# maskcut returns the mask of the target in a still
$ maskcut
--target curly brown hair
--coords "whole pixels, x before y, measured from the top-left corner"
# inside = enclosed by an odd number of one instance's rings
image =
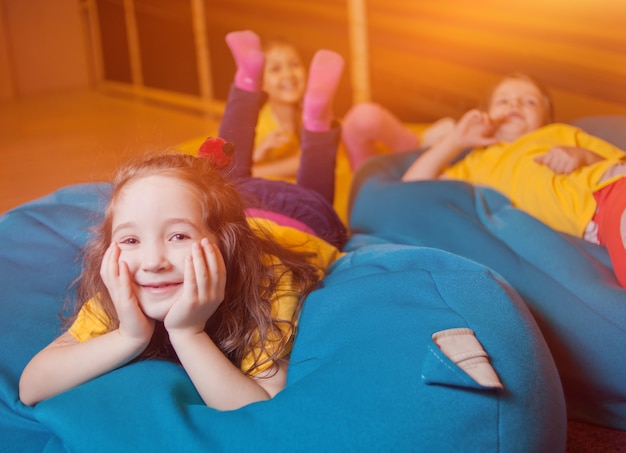
[[[227,281],[224,300],[205,326],[205,331],[233,364],[240,367],[244,356],[255,350],[255,363],[244,373],[251,374],[253,370],[284,355],[292,347],[293,335],[285,342],[285,331],[295,334],[298,316],[305,298],[320,280],[321,270],[310,262],[311,255],[289,249],[279,244],[268,235],[256,233],[250,228],[246,218],[244,201],[234,185],[227,181],[209,160],[188,155],[167,153],[155,155],[129,163],[118,171],[113,181],[112,192],[102,222],[93,229],[93,235],[83,250],[83,270],[76,283],[76,305],[72,319],[76,316],[83,303],[98,294],[97,300],[108,317],[109,330],[117,329],[119,322],[112,301],[100,275],[100,267],[105,252],[112,240],[112,214],[121,191],[132,181],[156,174],[176,177],[188,183],[198,197],[204,226],[215,236],[226,265]],[[290,274],[294,293],[299,296],[296,310],[292,320],[279,320],[272,317],[271,304],[281,278],[286,272]],[[163,324],[158,322],[150,344],[137,359],[158,358],[178,361]],[[267,345],[275,341],[279,347]]]

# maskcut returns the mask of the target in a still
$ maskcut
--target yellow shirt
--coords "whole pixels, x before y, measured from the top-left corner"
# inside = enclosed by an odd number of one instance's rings
[[[267,101],[262,107],[259,113],[256,129],[255,143],[255,147],[259,146],[271,132],[281,129],[272,113],[270,104]],[[271,162],[293,156],[299,155],[300,151],[300,147],[297,133],[292,133],[289,140],[279,147],[272,148],[264,158],[264,159],[258,162],[260,164]]]
[[[626,155],[622,150],[573,126],[562,124],[551,124],[526,135],[512,143],[501,143],[487,147],[473,150],[463,159],[445,170],[444,175],[451,179],[460,179],[474,184],[487,186],[495,189],[506,195],[514,205],[545,223],[554,229],[582,238],[586,226],[592,218],[596,208],[596,202],[592,195],[594,191],[600,188],[599,181],[608,168],[620,162]],[[545,153],[551,148],[560,145],[586,148],[606,159],[595,164],[582,167],[569,174],[556,174],[549,167],[535,162],[534,158]]]
[[[248,224],[258,235],[267,233],[282,245],[294,250],[313,253],[312,262],[318,266],[322,272],[343,254],[335,247],[320,238],[293,228],[279,225],[272,221],[260,218],[248,218]],[[294,333],[291,323],[298,301],[300,293],[292,287],[291,273],[284,273],[279,282],[275,296],[271,303],[272,318],[287,321],[279,324],[282,334],[280,338],[269,338],[270,342],[266,347],[270,354],[292,340]],[[109,319],[106,314],[97,303],[96,298],[92,298],[83,305],[69,331],[72,336],[81,342],[97,337],[108,332]],[[249,352],[241,363],[241,370],[246,371],[254,364],[256,355],[260,355],[261,362],[268,357],[267,353],[261,353],[257,350]],[[253,376],[271,367],[272,363],[267,363],[253,370]],[[287,350],[283,353],[286,355],[291,351]]]

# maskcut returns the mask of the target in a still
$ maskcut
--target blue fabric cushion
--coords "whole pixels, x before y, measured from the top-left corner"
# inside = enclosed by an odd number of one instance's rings
[[[622,150],[626,150],[626,115],[595,115],[591,116],[581,117],[570,121],[570,124],[579,127],[587,132],[613,144]]]
[[[76,256],[87,236],[87,226],[99,217],[108,185],[83,185],[70,187],[0,216],[0,330],[0,451],[249,451],[373,450],[474,451],[563,451],[565,439],[565,412],[563,394],[552,358],[533,318],[512,287],[485,267],[442,250],[377,243],[379,238],[362,236],[363,246],[336,262],[322,288],[311,294],[304,307],[290,366],[287,388],[270,401],[253,404],[236,411],[220,412],[205,406],[181,367],[157,359],[125,366],[30,408],[20,404],[17,394],[18,377],[27,360],[59,334],[60,322],[57,315],[67,294],[67,286],[80,271]],[[431,338],[432,332],[453,327],[472,327],[506,388],[500,391],[480,387],[437,350]]]
[[[616,358],[626,348],[626,292],[616,281],[606,249],[569,235],[557,233],[532,217],[513,207],[507,198],[495,191],[456,181],[399,182],[402,174],[416,157],[416,152],[378,157],[367,162],[355,179],[350,227],[354,235],[347,247],[353,249],[375,240],[379,243],[391,243],[435,247],[471,259],[488,267],[504,277],[519,293],[534,315],[555,359],[564,388],[569,416],[574,419],[626,430],[626,361]]]
[[[98,218],[102,205],[103,193],[107,193],[108,186],[90,185],[80,185],[58,191],[48,196],[16,208],[0,217],[0,355],[0,450],[7,451],[56,451],[63,446],[49,429],[34,420],[33,408],[22,405],[18,398],[18,381],[22,370],[31,357],[60,334],[60,311],[68,295],[68,285],[79,272],[81,266],[77,261],[80,248],[87,238],[87,226]]]

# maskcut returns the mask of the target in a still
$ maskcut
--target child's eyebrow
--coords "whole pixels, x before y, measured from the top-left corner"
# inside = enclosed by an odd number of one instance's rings
[[[166,220],[165,223],[166,226],[183,225],[190,227],[196,230],[200,227],[193,222],[188,219],[184,218],[172,218]]]
[[[116,226],[112,231],[112,235],[114,235],[121,230],[132,228],[133,224],[134,226],[133,222],[125,222]]]
[[[166,227],[170,227],[178,225],[182,225],[187,226],[197,231],[201,231],[200,230],[199,226],[192,222],[188,219],[184,218],[171,218],[165,220],[164,224]],[[135,227],[135,222],[131,221],[121,223],[115,227],[112,231],[112,236],[121,231],[125,229],[130,229]]]

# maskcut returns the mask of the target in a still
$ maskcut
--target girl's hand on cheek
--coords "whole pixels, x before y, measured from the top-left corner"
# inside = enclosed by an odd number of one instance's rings
[[[226,281],[226,267],[221,253],[217,245],[210,243],[208,239],[203,238],[200,243],[193,243],[191,256],[187,257],[185,264],[183,293],[173,304],[164,321],[166,329],[171,333],[177,330],[185,330],[191,333],[199,333],[203,331],[207,320],[213,315],[224,298]]]
[[[124,336],[147,343],[151,338],[154,331],[154,321],[146,316],[141,309],[139,303],[133,290],[130,272],[127,263],[120,259],[120,248],[116,243],[112,243],[105,253],[101,266],[100,274],[112,300],[119,320],[119,332]]]

